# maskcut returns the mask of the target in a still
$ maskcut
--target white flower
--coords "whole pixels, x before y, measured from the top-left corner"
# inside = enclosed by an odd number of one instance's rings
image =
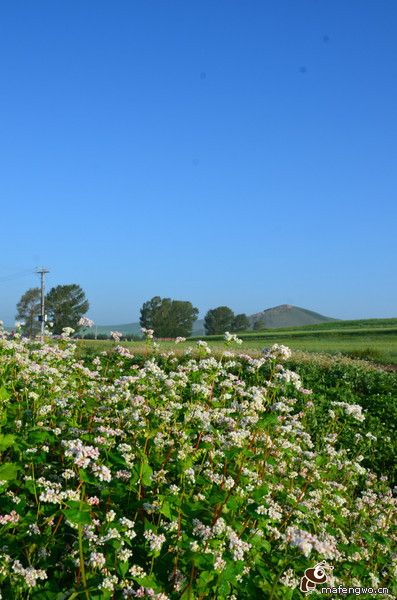
[[[84,468],[88,466],[92,460],[94,461],[99,458],[99,449],[92,446],[84,446],[80,439],[76,439],[74,440],[70,440],[62,441],[62,445],[66,448],[65,452],[65,456],[74,458],[74,462],[78,467]]]
[[[83,318],[82,316],[77,324],[83,327],[87,327],[89,328],[93,327],[94,323],[94,321],[88,318],[83,316]]]
[[[216,554],[215,557],[214,567],[215,571],[221,571],[225,568],[226,564],[226,562],[222,557],[220,554]]]
[[[107,576],[99,586],[101,588],[107,590],[111,592],[114,591],[114,586],[118,583],[118,579],[117,576]]]
[[[291,350],[286,346],[279,344],[275,344],[270,348],[264,348],[263,351],[264,357],[268,359],[280,360],[285,359],[285,360],[291,357]]]
[[[99,480],[108,482],[111,481],[112,477],[111,476],[111,472],[109,468],[103,465],[92,464],[92,470]]]
[[[62,332],[61,337],[64,339],[68,339],[75,331],[73,328],[69,327],[64,327],[62,330],[63,334]]]
[[[134,577],[138,577],[140,578],[145,576],[146,574],[146,573],[143,568],[138,565],[133,565],[129,570],[130,574]]]
[[[207,342],[203,341],[204,340],[199,340],[197,343],[197,345],[198,347],[203,349],[207,354],[211,354],[211,350]]]
[[[119,342],[122,336],[124,335],[120,332],[116,331],[111,331],[110,334],[114,341]]]
[[[362,408],[360,405],[347,403],[348,402],[338,402],[334,401],[330,403],[334,406],[338,406],[344,409],[346,415],[351,416],[356,420],[361,422],[365,420],[365,416],[362,412]]]
[[[12,568],[15,573],[21,575],[25,580],[26,584],[30,587],[35,587],[38,578],[39,579],[43,580],[47,579],[47,575],[45,571],[41,569],[37,570],[32,567],[24,568],[20,562],[21,561],[15,560]]]
[[[102,568],[105,564],[106,560],[104,555],[102,553],[96,552],[92,552],[90,555],[89,563],[95,568]]]
[[[166,540],[165,536],[163,534],[157,535],[152,531],[147,529],[144,533],[144,536],[147,541],[148,539],[150,550],[153,551],[160,551],[162,546]]]
[[[224,335],[225,340],[227,344],[235,343],[239,345],[243,344],[242,343],[242,339],[238,338],[236,334],[233,334],[227,331],[226,331]]]
[[[153,329],[149,329],[142,327],[141,330],[144,334],[147,339],[153,339],[154,334],[154,330]]]

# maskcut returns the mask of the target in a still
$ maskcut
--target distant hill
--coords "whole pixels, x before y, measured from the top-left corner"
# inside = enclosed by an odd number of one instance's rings
[[[118,331],[125,335],[142,335],[141,327],[138,321],[132,323],[112,325],[102,325],[94,326],[91,332],[95,332],[95,328],[98,334],[104,334],[109,335],[111,331]],[[197,335],[204,334],[204,320],[199,318],[193,325],[193,335]],[[86,329],[85,331],[87,332],[90,330]]]
[[[302,308],[286,304],[278,306],[261,311],[250,316],[251,323],[253,324],[259,320],[263,320],[265,324],[265,328],[271,329],[319,324],[336,321],[336,319],[324,316],[318,313]]]
[[[254,314],[249,317],[252,324],[259,319],[264,320],[265,324],[265,328],[278,328],[311,325],[331,322],[337,320],[306,309],[290,305],[286,304],[270,308]],[[141,335],[141,330],[140,323],[132,323],[113,325],[97,325],[97,334],[105,334],[109,335],[111,331],[118,331],[125,335]],[[192,336],[205,335],[204,324],[204,319],[198,319],[193,325]]]
[[[95,331],[99,334],[105,334],[109,335],[111,331],[116,331],[120,332],[124,335],[142,335],[140,324],[138,323],[125,323],[127,324],[103,325],[98,325],[93,327],[91,331],[95,332]]]

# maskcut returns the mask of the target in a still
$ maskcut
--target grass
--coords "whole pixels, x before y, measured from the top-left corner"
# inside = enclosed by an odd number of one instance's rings
[[[284,330],[261,333],[255,335],[247,334],[242,334],[243,343],[237,350],[251,354],[259,354],[264,347],[277,343],[287,345],[293,350],[313,353],[340,354],[354,358],[360,358],[384,364],[397,364],[397,328],[393,331],[388,327],[383,330],[363,330],[359,333],[350,331],[338,332],[334,335],[321,331],[314,332],[310,331],[304,332],[300,330],[288,332]],[[108,349],[115,345],[113,341],[80,340],[78,344],[82,353],[90,353]],[[193,338],[177,346],[171,341],[158,341],[161,351],[177,350],[183,352],[189,347],[194,347],[196,342]],[[144,341],[122,342],[122,345],[129,347],[132,352],[140,354],[146,352],[146,345]],[[205,338],[215,353],[224,350],[224,343],[221,336]]]
[[[337,321],[332,321],[319,324],[258,331],[243,332],[237,335],[244,341],[239,351],[255,355],[261,354],[262,348],[278,343],[289,346],[293,351],[347,356],[354,359],[362,359],[386,365],[397,365],[397,317],[387,319],[372,319]],[[205,339],[210,345],[214,352],[221,352],[224,348],[224,336],[220,335],[213,336],[194,336],[178,346],[172,341],[159,339],[160,351],[176,350],[180,354],[189,347],[194,347],[196,342],[200,339]],[[81,354],[89,354],[110,348],[115,345],[112,341],[92,340],[79,340]],[[135,353],[140,354],[146,351],[146,345],[144,341],[122,342]]]

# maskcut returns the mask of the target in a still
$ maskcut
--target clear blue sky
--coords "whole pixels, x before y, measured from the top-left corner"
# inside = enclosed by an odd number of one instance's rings
[[[0,4],[0,317],[12,324],[17,300],[27,288],[39,284],[37,275],[11,276],[43,264],[49,266],[48,286],[79,282],[91,303],[89,315],[101,324],[137,321],[141,303],[155,295],[191,300],[203,315],[208,308],[226,304],[238,312],[250,313],[286,302],[341,318],[397,316],[396,244],[397,234],[397,2],[393,0],[173,0],[168,2],[144,0],[37,0],[33,2],[17,0]]]

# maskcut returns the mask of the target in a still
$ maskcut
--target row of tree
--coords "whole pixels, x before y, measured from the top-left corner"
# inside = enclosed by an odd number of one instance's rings
[[[153,330],[155,338],[189,337],[192,332],[193,325],[200,311],[189,302],[156,296],[144,303],[140,311],[140,327]],[[45,298],[45,309],[54,334],[61,334],[64,327],[72,327],[76,332],[80,329],[79,321],[89,308],[89,303],[82,288],[76,284],[56,286],[49,291]],[[233,311],[225,305],[208,310],[204,319],[204,327],[207,335],[222,334],[227,331],[234,332],[241,332],[250,329],[251,323],[247,315],[243,313],[235,315]],[[39,333],[40,325],[39,320],[41,295],[40,288],[31,288],[24,293],[17,306],[17,319],[23,322],[22,328],[24,334],[33,337]],[[254,329],[264,328],[264,321],[258,320],[253,324]]]
[[[173,300],[169,298],[163,298],[156,296],[144,303],[141,309],[140,324],[144,328],[153,330],[155,337],[175,337],[179,336],[186,337],[191,336],[193,324],[197,318],[199,313],[199,309],[192,306],[191,302]],[[225,306],[221,306],[208,311],[204,319],[204,327],[207,335],[222,334],[227,331],[232,332],[240,332],[248,330],[252,325],[247,315],[243,313],[235,315],[231,308]]]

